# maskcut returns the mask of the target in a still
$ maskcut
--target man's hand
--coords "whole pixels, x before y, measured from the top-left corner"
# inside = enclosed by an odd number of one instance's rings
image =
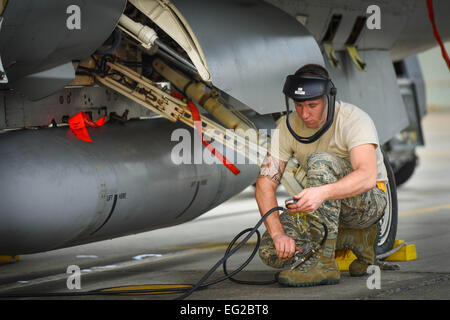
[[[255,196],[261,215],[277,205],[276,194],[275,195],[276,189],[280,183],[287,162],[279,160],[273,157],[268,153],[261,166],[261,169],[256,183]],[[264,222],[268,231],[272,238],[276,251],[277,257],[280,259],[287,259],[292,258],[296,251],[302,252],[302,250],[295,245],[295,241],[284,233],[284,230],[280,220],[278,212],[274,212]]]
[[[312,188],[307,188],[303,190],[298,194],[292,197],[298,201],[293,204],[289,205],[288,209],[289,213],[308,212],[312,212],[318,209],[326,199],[325,191],[323,187],[310,187]]]
[[[291,238],[285,234],[276,234],[272,239],[275,246],[278,259],[289,259],[293,257],[296,251],[302,252],[302,250],[295,245],[295,241]]]

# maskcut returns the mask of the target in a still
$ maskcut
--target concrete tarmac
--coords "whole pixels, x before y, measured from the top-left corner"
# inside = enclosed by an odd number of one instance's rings
[[[85,295],[65,296],[66,292],[71,294],[122,286],[152,284],[195,284],[223,255],[230,240],[243,229],[253,226],[260,218],[253,192],[253,187],[249,187],[240,194],[191,222],[181,225],[126,237],[42,253],[21,256],[19,262],[0,265],[0,295],[24,294],[30,296],[16,299],[132,299],[163,300],[174,299],[179,294],[151,295]],[[417,149],[420,162],[412,178],[398,189],[399,219],[397,238],[416,245],[418,260],[398,263],[400,270],[393,271],[381,270],[379,289],[368,289],[369,276],[353,278],[346,271],[342,272],[340,284],[305,288],[285,288],[276,283],[263,286],[240,285],[227,280],[203,290],[196,291],[187,299],[224,300],[278,300],[317,299],[321,300],[350,299],[397,299],[401,300],[422,299],[450,299],[450,293],[450,204],[450,132],[448,128],[450,113],[436,112],[427,115],[423,121],[426,145]],[[264,265],[257,256],[236,278],[247,280],[272,280],[276,271]],[[234,255],[227,264],[229,270],[233,270],[249,256],[256,238],[252,238],[249,244]],[[67,285],[77,285],[66,271],[70,265],[80,267],[81,274],[79,283],[80,289],[69,290]],[[282,204],[289,195],[281,187],[278,191],[278,201]],[[208,281],[224,276],[220,266]],[[56,295],[36,297],[40,294],[52,294]]]

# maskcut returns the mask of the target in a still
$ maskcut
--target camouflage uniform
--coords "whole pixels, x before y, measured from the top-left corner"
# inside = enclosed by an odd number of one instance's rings
[[[328,231],[328,239],[337,239],[338,227],[353,229],[364,229],[376,223],[382,218],[387,202],[387,195],[382,191],[376,187],[366,192],[354,197],[338,200],[327,200],[317,210],[318,215],[323,222],[327,225]],[[308,158],[306,187],[315,187],[336,182],[353,171],[351,164],[349,161],[325,152],[317,152],[312,154]],[[305,219],[301,218],[298,221],[285,210],[280,216],[280,220],[287,235],[295,240],[297,246],[301,248],[305,252],[310,249],[312,245],[312,241],[320,241],[321,238],[322,228],[313,218],[308,217],[305,225]],[[264,263],[275,268],[285,268],[293,263],[293,258],[279,261],[272,239],[266,230],[262,238],[259,254]],[[300,230],[297,223],[300,223]],[[306,229],[306,232],[300,233]]]

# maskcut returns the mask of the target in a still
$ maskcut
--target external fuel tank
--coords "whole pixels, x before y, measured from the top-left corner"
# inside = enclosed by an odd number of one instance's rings
[[[78,140],[68,127],[11,131],[0,134],[0,254],[9,255],[24,254],[44,251],[136,233],[181,223],[192,219],[213,208],[242,190],[255,181],[258,171],[258,165],[237,165],[241,172],[236,176],[221,164],[176,164],[171,160],[172,149],[182,141],[171,141],[172,131],[182,128],[190,132],[193,154],[195,134],[191,128],[161,118],[149,120],[134,120],[124,123],[106,124],[102,127],[89,129],[93,144]]]

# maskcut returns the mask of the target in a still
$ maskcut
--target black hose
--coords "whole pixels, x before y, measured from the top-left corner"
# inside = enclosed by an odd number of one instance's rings
[[[185,293],[181,296],[176,298],[176,300],[181,300],[186,298],[192,294],[197,289],[206,287],[224,280],[230,278],[239,272],[253,259],[255,252],[259,246],[259,240],[260,240],[258,228],[265,220],[269,215],[276,211],[283,210],[285,208],[277,206],[271,209],[266,213],[262,217],[254,227],[245,230],[238,234],[233,240],[228,247],[224,257],[215,264],[196,284]],[[230,274],[227,274],[223,277],[206,284],[202,285],[221,264],[225,263],[227,259],[244,245],[250,238],[256,231],[258,235],[258,242],[251,256],[238,268]],[[235,242],[240,236],[249,231],[250,231],[248,235],[234,248],[230,249]]]
[[[128,290],[105,292],[107,291],[97,290],[86,292],[54,293],[40,294],[28,294],[6,295],[0,295],[0,298],[15,298],[38,297],[61,297],[82,296],[105,295],[112,295],[144,293],[171,293],[186,292],[175,299],[180,300],[187,298],[195,291],[200,289],[204,289],[227,279],[239,284],[256,285],[265,285],[272,284],[277,282],[276,277],[274,280],[262,281],[244,281],[231,278],[241,271],[251,262],[259,248],[261,237],[258,229],[268,216],[274,212],[279,210],[283,211],[285,208],[277,206],[265,213],[253,228],[248,228],[240,232],[229,244],[223,257],[193,286],[189,288],[174,288],[160,289],[138,290]],[[229,274],[226,267],[226,261],[243,246],[244,246],[255,232],[257,235],[257,241],[254,250],[248,259],[238,268]],[[210,282],[203,284],[221,264],[223,264],[224,276]],[[319,246],[322,246],[327,238],[328,232],[326,225],[321,222],[324,229],[324,236]],[[233,247],[237,240],[246,233],[249,234],[235,247]]]
[[[97,50],[95,53],[95,54],[102,55],[112,54],[119,46],[121,42],[122,38],[121,31],[119,28],[116,28],[113,32],[113,44],[108,48],[104,50]]]
[[[223,271],[230,281],[240,284],[253,285],[267,285],[272,284],[277,282],[276,278],[272,280],[264,281],[249,281],[239,280],[232,278],[232,275],[229,275],[226,266],[226,259],[223,263]],[[244,263],[239,269],[241,270],[247,266],[254,257],[259,248],[260,244],[260,234],[258,230],[256,230],[257,237],[257,241],[254,249],[251,255]],[[226,251],[225,255],[227,255],[230,251],[234,244],[241,236],[247,232],[253,231],[252,230],[252,228],[248,228],[239,233],[230,243]]]

